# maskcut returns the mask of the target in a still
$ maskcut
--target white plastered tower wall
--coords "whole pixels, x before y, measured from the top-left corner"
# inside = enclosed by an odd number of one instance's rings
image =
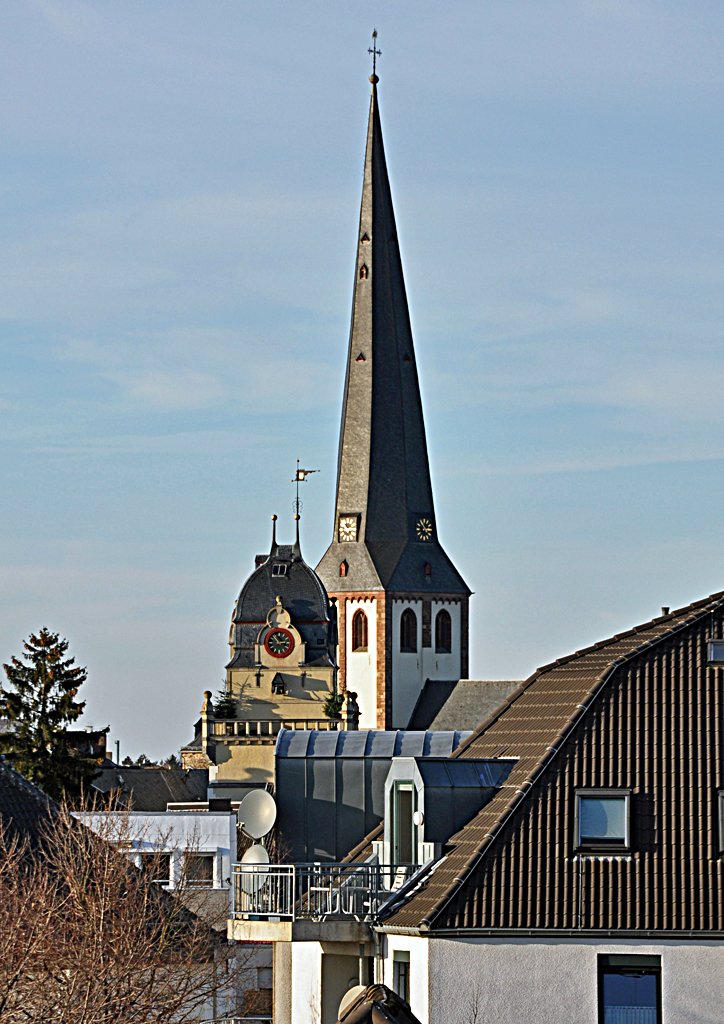
[[[392,606],[392,728],[406,728],[426,680],[458,680],[461,673],[461,606],[459,601],[431,600],[429,646],[423,646],[423,600],[395,599]],[[405,652],[401,650],[401,631],[400,622],[402,615],[408,607],[413,611],[417,620],[417,651]],[[436,652],[435,626],[437,614],[443,610],[450,615],[452,640],[450,653]]]
[[[395,599],[392,606],[392,728],[405,728],[424,684],[423,669],[423,655],[421,629],[423,601]],[[401,652],[401,616],[409,608],[414,612],[417,622],[417,640],[415,652]]]
[[[346,646],[346,689],[358,693],[357,702],[361,711],[359,729],[377,729],[377,650],[377,601],[373,598],[364,599],[346,598],[345,603],[345,635],[344,642]],[[368,642],[366,651],[353,651],[353,621],[356,610],[361,610],[367,617]]]

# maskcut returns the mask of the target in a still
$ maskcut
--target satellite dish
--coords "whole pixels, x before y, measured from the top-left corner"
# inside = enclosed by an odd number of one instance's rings
[[[237,821],[246,835],[253,839],[260,839],[270,831],[276,820],[277,810],[274,798],[266,790],[258,789],[248,793],[242,800],[237,813]]]
[[[357,984],[348,988],[340,1003],[338,1011],[338,1019],[340,1019],[357,1003],[367,990],[367,986]]]
[[[251,895],[259,892],[265,883],[268,872],[269,856],[267,851],[262,845],[255,843],[244,852],[241,862],[244,866],[241,871],[241,887],[244,892]]]

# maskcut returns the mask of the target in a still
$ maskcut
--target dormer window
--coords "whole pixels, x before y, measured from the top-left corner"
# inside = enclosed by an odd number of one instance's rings
[[[277,563],[272,565],[272,576],[276,577],[285,576],[287,575],[287,565],[284,563]]]

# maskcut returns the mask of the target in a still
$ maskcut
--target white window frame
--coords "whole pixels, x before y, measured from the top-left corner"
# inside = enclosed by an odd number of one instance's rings
[[[612,853],[631,850],[631,789],[576,789],[575,794],[576,801],[575,808],[575,845],[577,850],[594,850]],[[624,822],[624,833],[623,844],[606,842],[602,837],[599,842],[592,838],[583,841],[580,832],[580,823],[581,819],[580,808],[582,799],[620,799],[625,801]]]

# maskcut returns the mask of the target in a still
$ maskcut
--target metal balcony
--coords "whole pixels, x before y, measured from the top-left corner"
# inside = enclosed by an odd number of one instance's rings
[[[396,866],[364,863],[312,863],[314,864],[271,865],[233,864],[233,916],[240,919],[293,920],[306,918],[315,920],[338,919],[373,920],[382,906],[420,867],[411,865]]]

